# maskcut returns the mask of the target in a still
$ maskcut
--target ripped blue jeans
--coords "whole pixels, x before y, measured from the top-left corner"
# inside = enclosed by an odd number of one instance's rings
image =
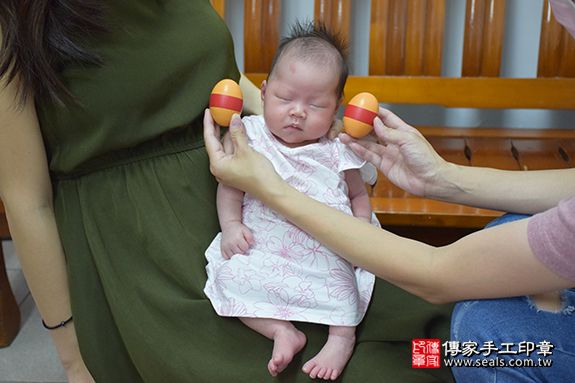
[[[467,383],[498,382],[575,382],[575,289],[562,291],[562,306],[560,310],[553,312],[539,310],[529,297],[520,297],[466,301],[460,302],[456,305],[452,316],[450,345],[444,348],[454,362],[460,362],[474,365],[466,367],[452,367],[452,371],[457,382]],[[507,214],[491,223],[490,226],[528,217],[520,215]],[[552,363],[552,367],[542,367]]]

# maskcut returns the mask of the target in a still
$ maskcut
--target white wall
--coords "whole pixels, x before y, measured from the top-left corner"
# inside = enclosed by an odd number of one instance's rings
[[[575,129],[575,111],[517,110],[472,110],[465,108],[446,108],[438,106],[402,105],[385,105],[409,123],[415,125],[434,125],[480,127],[564,128]],[[535,77],[537,72],[538,44],[531,43],[539,40],[539,30],[543,9],[543,0],[507,0],[504,52],[502,58],[501,77]],[[457,77],[461,75],[461,59],[463,47],[465,0],[447,0],[446,25],[443,57],[442,76]],[[370,0],[352,0],[350,48],[350,67],[352,75],[368,75],[368,53],[370,10]],[[226,20],[234,38],[236,56],[240,70],[243,70],[243,32],[244,0],[226,0]],[[289,32],[289,26],[296,20],[313,20],[314,2],[310,0],[281,0],[280,37]]]

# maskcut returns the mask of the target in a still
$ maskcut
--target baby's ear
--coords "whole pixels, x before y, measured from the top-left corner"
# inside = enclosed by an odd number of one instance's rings
[[[343,94],[338,101],[336,105],[335,114],[337,114],[339,110],[342,105],[344,98]]]
[[[264,100],[265,96],[265,94],[267,86],[267,80],[263,80],[261,86],[261,93],[262,101]]]

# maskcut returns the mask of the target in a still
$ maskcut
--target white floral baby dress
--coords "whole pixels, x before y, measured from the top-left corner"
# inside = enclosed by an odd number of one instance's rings
[[[221,233],[215,238],[206,252],[208,281],[204,290],[219,316],[270,318],[283,320],[311,322],[339,326],[355,326],[360,323],[367,309],[373,289],[375,277],[370,273],[354,266],[325,247],[313,238],[251,196],[246,193],[243,203],[243,223],[253,231],[254,243],[245,254],[237,254],[225,261],[220,250]],[[319,143],[293,148],[282,145],[268,130],[262,116],[252,116],[243,118],[251,146],[271,160],[276,170],[287,182],[298,190],[317,200],[352,215],[343,171],[349,169],[360,169],[365,182],[374,183],[377,176],[376,168],[353,153],[347,146],[336,140],[321,139]],[[372,213],[372,225],[380,225]]]

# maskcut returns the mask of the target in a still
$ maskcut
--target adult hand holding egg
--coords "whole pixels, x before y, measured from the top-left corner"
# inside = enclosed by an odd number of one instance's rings
[[[378,101],[371,93],[363,92],[355,96],[351,99],[344,112],[343,123],[346,133],[355,138],[361,138],[368,134],[373,128],[373,122],[378,113],[379,107]]]
[[[221,126],[229,126],[233,115],[241,113],[243,105],[243,95],[239,85],[234,81],[230,79],[224,79],[217,83],[214,87],[211,93],[209,105],[211,114],[216,123]]]

